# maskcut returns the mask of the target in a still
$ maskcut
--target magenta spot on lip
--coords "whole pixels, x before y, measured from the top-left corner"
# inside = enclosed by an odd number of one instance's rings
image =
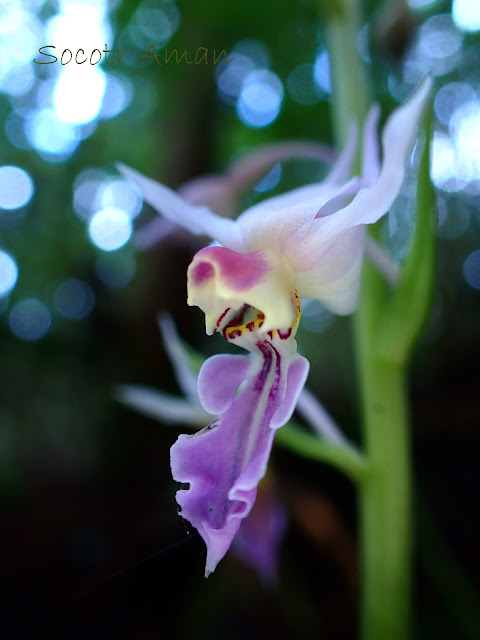
[[[203,258],[214,264],[219,269],[222,279],[229,288],[238,291],[243,291],[251,288],[263,281],[271,269],[266,256],[259,251],[251,253],[243,254],[237,252],[223,247],[215,246],[213,247],[206,247],[198,252],[197,257],[201,259]],[[201,273],[202,282],[207,277],[211,277],[213,272],[209,272],[207,276],[203,276],[203,272]],[[197,275],[195,270],[193,276],[195,280]],[[199,262],[199,266],[207,263]],[[196,280],[196,284],[200,283]]]
[[[195,265],[192,275],[195,284],[200,285],[213,277],[215,271],[213,266],[207,262],[200,262]]]

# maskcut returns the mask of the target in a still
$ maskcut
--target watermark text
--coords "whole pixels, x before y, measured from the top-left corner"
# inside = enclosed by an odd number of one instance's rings
[[[57,50],[55,45],[47,45],[39,48],[40,59],[35,58],[34,62],[38,64],[53,64],[59,61],[61,65],[65,66],[72,62],[79,65],[87,63],[93,67],[101,62],[103,58],[107,65],[120,65],[124,55],[128,53],[129,49],[120,52],[120,48],[108,50],[106,43],[104,49],[94,48],[89,55],[81,47],[74,51],[66,47],[57,58],[53,50]],[[228,65],[234,58],[228,58],[225,49],[219,51],[202,46],[190,51],[185,49],[180,54],[177,48],[169,49],[165,48],[157,50],[152,43],[145,52],[137,59],[136,65],[147,59],[154,59],[157,65],[162,66],[170,64],[206,64],[217,64],[222,58]]]

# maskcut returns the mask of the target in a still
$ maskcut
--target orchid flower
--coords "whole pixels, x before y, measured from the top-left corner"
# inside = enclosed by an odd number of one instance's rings
[[[305,186],[266,200],[246,210],[235,221],[218,216],[205,206],[193,206],[169,189],[125,167],[120,170],[139,185],[146,201],[166,217],[195,234],[209,236],[219,244],[201,249],[194,257],[188,269],[188,304],[199,306],[205,314],[207,334],[219,331],[225,339],[249,351],[250,355],[217,355],[207,360],[200,371],[198,382],[199,397],[205,410],[219,416],[207,427],[195,435],[181,435],[170,451],[173,479],[190,486],[177,492],[181,515],[197,528],[207,547],[206,576],[213,571],[230,546],[243,518],[247,516],[255,501],[257,485],[265,473],[275,431],[290,419],[307,377],[309,362],[297,353],[295,336],[300,318],[300,296],[318,299],[334,312],[344,315],[353,312],[357,303],[365,239],[365,226],[377,221],[386,213],[399,192],[431,83],[427,77],[406,103],[395,110],[387,121],[382,136],[383,157],[380,163],[376,133],[379,112],[375,106],[370,110],[364,127],[362,175],[350,177],[356,150],[356,133],[353,129],[346,147],[323,182]]]

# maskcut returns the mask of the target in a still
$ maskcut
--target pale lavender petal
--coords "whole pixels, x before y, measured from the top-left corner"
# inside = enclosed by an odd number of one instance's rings
[[[265,586],[270,586],[277,580],[279,547],[284,537],[287,526],[287,516],[286,511],[273,492],[268,482],[262,481],[259,486],[255,503],[251,511],[243,521],[233,542],[232,549],[234,553],[257,572]]]
[[[382,138],[383,158],[380,174],[375,184],[360,191],[351,203],[334,215],[325,217],[319,219],[321,232],[327,237],[345,230],[356,225],[373,223],[386,213],[397,196],[405,178],[406,165],[412,150],[419,123],[432,88],[432,78],[426,77],[408,101],[396,109],[388,119],[384,129]]]
[[[217,215],[204,206],[196,206],[187,202],[173,191],[160,183],[146,177],[134,170],[122,164],[117,164],[117,168],[123,175],[136,183],[142,191],[144,200],[160,213],[168,219],[196,235],[206,235],[222,244],[238,251],[243,249],[244,245],[240,230],[235,222]]]
[[[335,157],[335,153],[330,146],[312,142],[292,140],[260,146],[251,151],[244,154],[234,161],[224,175],[207,175],[191,180],[179,187],[177,193],[188,202],[195,205],[206,205],[214,212],[225,217],[232,217],[238,213],[237,198],[240,192],[253,185],[269,170],[277,163],[296,158],[309,158],[331,164]]]
[[[250,357],[242,355],[218,354],[206,360],[201,369],[198,378],[198,392],[201,403],[206,411],[214,415],[222,414],[229,408],[241,383],[246,379],[251,363]]]
[[[405,175],[405,167],[412,148],[421,115],[430,91],[431,81],[427,78],[407,103],[397,109],[388,120],[383,135],[383,162],[379,176],[373,185],[368,186],[377,173],[377,154],[374,131],[376,125],[377,111],[375,107],[369,114],[365,129],[365,160],[364,175],[360,181],[354,179],[348,182],[347,169],[350,169],[355,147],[355,137],[351,135],[345,150],[328,177],[322,183],[306,186],[266,200],[246,210],[238,219],[247,251],[269,250],[282,256],[296,274],[295,262],[301,262],[316,254],[308,250],[309,246],[316,245],[317,253],[326,250],[332,239],[353,226],[375,222],[386,212],[398,194]],[[340,305],[345,313],[350,312],[354,297],[347,294],[348,300]],[[356,265],[358,259],[356,254],[351,262]],[[347,203],[352,195],[354,200]]]
[[[282,402],[276,411],[271,421],[271,427],[275,429],[285,424],[291,417],[295,409],[296,404],[304,386],[309,372],[309,360],[299,355],[288,367],[286,389],[285,396]]]
[[[265,200],[252,206],[240,215],[238,220],[248,251],[260,250],[268,247],[280,253],[292,234],[300,231],[313,220],[318,212],[330,199],[338,196],[339,192],[343,194],[344,185],[350,177],[356,151],[357,135],[357,126],[352,124],[346,145],[329,174],[322,182],[304,186]],[[342,197],[354,195],[358,190],[352,188],[358,182],[349,182],[348,191]]]
[[[288,239],[291,234],[298,230],[315,217],[320,208],[338,192],[349,179],[356,151],[357,137],[357,127],[353,123],[344,149],[336,161],[329,174],[322,182],[307,185],[267,199],[250,207],[239,216],[238,221],[241,228],[247,249],[253,251],[268,247],[281,251],[283,245]]]
[[[315,217],[318,218],[332,215],[347,205],[352,196],[356,195],[362,186],[362,181],[359,177],[354,177],[339,188],[338,191],[321,206]]]
[[[242,231],[246,247],[249,252],[268,249],[280,254],[284,246],[289,240],[292,234],[300,231],[314,219],[317,212],[332,196],[336,195],[339,189],[339,185],[325,182],[307,185],[280,195],[269,198],[251,207],[241,214],[237,220]]]
[[[237,191],[244,189],[261,178],[263,174],[277,163],[296,158],[308,158],[330,164],[335,160],[335,153],[332,148],[326,145],[312,142],[297,140],[293,140],[260,146],[251,151],[246,153],[233,163],[227,172],[227,177],[233,188]]]
[[[355,159],[357,144],[358,132],[358,128],[356,124],[352,123],[348,134],[347,141],[344,148],[326,179],[326,182],[336,184],[343,184],[351,177],[353,164]]]
[[[133,247],[143,250],[149,249],[167,238],[178,229],[178,225],[165,218],[155,217],[155,218],[135,231],[132,240]]]
[[[123,404],[136,410],[143,415],[172,424],[180,424],[191,425],[197,427],[202,426],[212,418],[213,415],[204,410],[200,404],[193,404],[181,398],[170,395],[152,388],[138,385],[122,385],[117,388],[116,399]]]
[[[377,132],[380,110],[378,105],[373,105],[369,111],[364,126],[364,131],[362,161],[362,181],[364,186],[368,186],[374,184],[378,178],[380,171],[380,164],[378,138],[378,132]]]
[[[377,268],[384,277],[387,282],[393,287],[397,284],[399,276],[399,269],[397,265],[393,260],[373,238],[367,235],[366,237],[365,252],[366,255],[369,259]]]
[[[191,180],[182,185],[177,191],[180,196],[192,205],[203,205],[207,206],[215,213],[223,217],[232,218],[239,212],[236,203],[236,194],[233,186],[225,176],[206,175]]]
[[[242,232],[247,250],[251,252],[267,248],[279,254],[283,253],[293,235],[304,236],[309,233],[309,225],[321,209],[323,216],[336,211],[338,207],[345,206],[349,198],[356,194],[361,185],[358,178],[348,181],[356,151],[357,133],[356,125],[352,125],[347,144],[326,179],[322,182],[304,186],[265,200],[251,207],[239,216],[238,223]],[[327,210],[322,208],[333,199],[333,203]]]
[[[309,253],[305,253],[298,261],[298,270],[296,274],[296,284],[299,295],[320,300],[333,312],[342,315],[352,313],[357,306],[365,240],[365,226],[361,225],[352,228],[340,234],[325,245],[321,234],[312,234],[310,243],[307,238],[307,245],[311,245]],[[314,221],[318,224],[324,218]],[[314,247],[317,240],[318,246]]]
[[[333,194],[329,200],[325,202],[319,210],[315,217],[318,218],[328,216],[344,208],[348,203],[352,196],[356,195],[362,187],[369,186],[375,182],[378,178],[379,172],[379,157],[377,127],[380,112],[378,106],[374,105],[370,110],[367,116],[364,130],[362,170],[362,178],[354,177],[342,185],[337,192]]]
[[[345,445],[348,441],[337,424],[319,401],[306,387],[302,391],[298,399],[296,409],[304,418],[311,427],[322,437],[332,442]]]
[[[157,319],[161,334],[164,347],[168,355],[174,371],[176,380],[181,390],[192,402],[199,404],[199,400],[197,386],[197,372],[193,370],[187,351],[181,340],[176,329],[175,324],[171,316],[165,312],[158,315]]]
[[[181,435],[172,448],[171,453],[172,475],[176,481],[189,484],[189,489],[177,491],[177,501],[181,508],[181,515],[195,526],[206,543],[207,549],[206,576],[213,571],[228,549],[244,517],[249,513],[255,500],[258,483],[265,473],[275,431],[271,426],[271,420],[285,399],[287,370],[296,356],[291,340],[285,342],[283,355],[273,344],[266,342],[258,344],[262,357],[253,359],[255,367],[226,412],[207,428],[192,436]]]

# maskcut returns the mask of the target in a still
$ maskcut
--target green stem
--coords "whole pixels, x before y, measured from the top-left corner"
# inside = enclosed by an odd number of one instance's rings
[[[311,433],[291,422],[277,431],[275,442],[289,449],[302,456],[315,461],[329,464],[335,467],[349,477],[355,483],[361,482],[368,474],[368,466],[363,455],[352,446],[333,443],[320,438],[315,434]]]
[[[362,594],[362,639],[367,640],[406,640],[410,635],[411,581],[411,469],[405,374],[405,367],[375,356],[374,334],[369,331],[368,307],[370,302],[366,294],[362,302],[354,324],[359,375],[362,394],[365,444],[370,473],[360,487]]]
[[[389,293],[383,280],[370,263],[365,263],[362,280],[360,305],[354,319],[354,345],[362,405],[364,444],[369,472],[359,486],[360,496],[359,505],[361,525],[361,576],[362,592],[361,615],[361,637],[365,640],[407,640],[410,634],[411,582],[411,473],[409,431],[405,386],[405,360],[394,362],[381,356],[378,347],[378,335],[385,306]],[[337,144],[344,144],[353,118],[361,125],[365,118],[369,101],[364,75],[355,45],[360,23],[361,2],[354,0],[343,0],[342,11],[329,20],[326,32],[331,62],[333,93],[333,115]]]
[[[338,148],[342,148],[346,143],[351,123],[356,121],[360,127],[366,117],[369,105],[366,73],[358,55],[356,45],[360,22],[361,0],[338,0],[337,11],[326,14],[326,22],[325,37],[329,53],[330,73],[334,103],[332,115],[335,137]],[[316,0],[322,12],[327,0]]]

